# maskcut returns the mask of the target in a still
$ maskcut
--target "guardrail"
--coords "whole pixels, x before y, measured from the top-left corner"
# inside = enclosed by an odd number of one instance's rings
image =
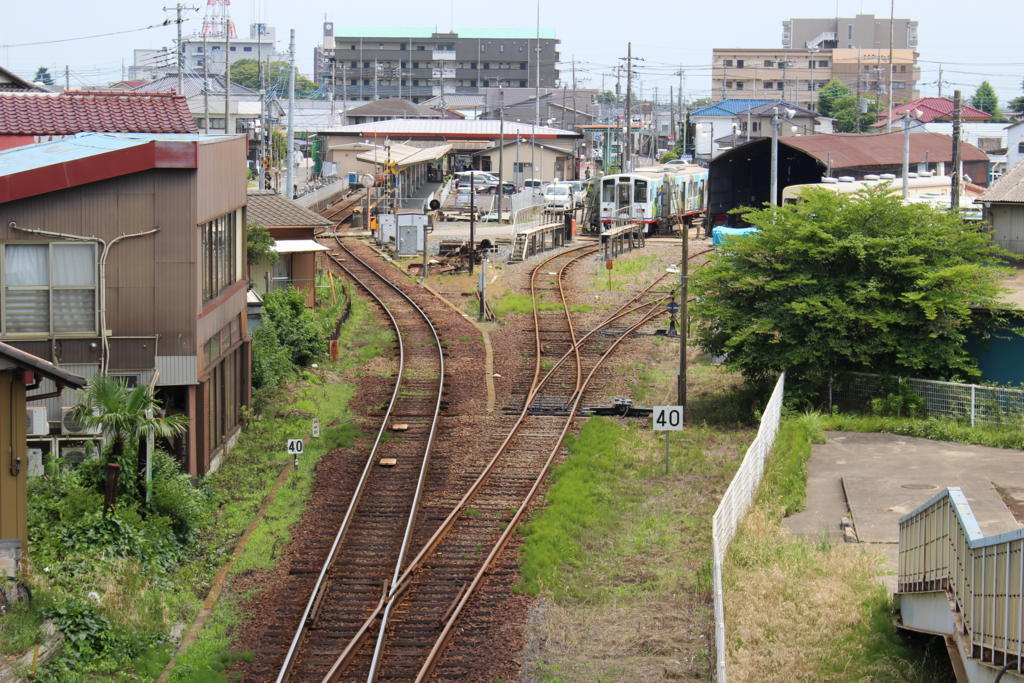
[[[786,373],[781,373],[763,413],[757,434],[748,449],[735,475],[722,498],[712,520],[713,581],[717,678],[720,683],[726,683],[727,678],[725,617],[722,581],[722,567],[728,548],[758,489],[764,470],[766,459],[773,447],[780,420]]]
[[[958,487],[949,487],[899,520],[898,593],[906,594],[945,591],[955,613],[959,614],[958,630],[967,641],[969,656],[996,667],[1010,665],[1009,670],[1022,674],[1022,633],[1024,629],[1024,528],[984,538],[965,495]]]

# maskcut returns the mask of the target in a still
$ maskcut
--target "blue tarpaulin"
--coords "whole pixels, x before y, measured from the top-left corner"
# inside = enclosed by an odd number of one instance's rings
[[[721,226],[712,229],[712,242],[715,246],[723,244],[728,237],[753,234],[760,231],[757,227],[737,228],[732,228]]]

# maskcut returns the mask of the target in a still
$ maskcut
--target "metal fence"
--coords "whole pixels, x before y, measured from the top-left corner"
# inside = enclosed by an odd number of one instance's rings
[[[928,415],[944,417],[968,422],[973,426],[979,423],[994,425],[1010,423],[1020,423],[1024,416],[1024,390],[1016,389],[911,378],[895,378],[866,373],[850,373],[843,385],[832,397],[833,401],[845,409],[861,410],[870,409],[874,399],[881,399],[891,392],[895,382],[905,382],[906,388],[922,399]]]
[[[728,548],[758,489],[764,470],[766,459],[773,447],[780,420],[786,373],[782,373],[779,378],[764,410],[757,434],[747,451],[737,471],[714,514],[712,524],[713,582],[717,675],[719,683],[725,683],[727,679],[726,662],[726,636],[724,614],[724,597],[722,583],[722,567]]]
[[[908,594],[944,591],[953,604],[951,608],[959,615],[959,627],[970,657],[996,666],[1010,664],[1012,670],[1021,674],[1024,624],[1024,529],[987,537],[983,536],[966,497],[958,487],[950,487],[899,520],[898,593]]]

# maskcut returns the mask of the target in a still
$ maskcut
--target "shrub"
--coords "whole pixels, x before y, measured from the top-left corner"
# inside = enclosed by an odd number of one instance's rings
[[[151,460],[153,485],[152,490],[151,508],[153,512],[169,519],[178,540],[183,543],[191,541],[199,529],[209,524],[212,519],[212,500],[204,486],[193,486],[191,480],[187,474],[181,471],[176,461],[164,451],[157,449]]]

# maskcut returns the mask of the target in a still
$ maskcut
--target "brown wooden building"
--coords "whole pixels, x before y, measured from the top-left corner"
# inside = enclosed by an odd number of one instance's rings
[[[61,369],[46,361],[4,343],[0,343],[0,452],[0,516],[0,577],[4,574],[13,575],[16,569],[18,553],[24,554],[27,547],[27,505],[26,490],[30,464],[26,446],[26,390],[37,389],[44,379],[60,387],[80,388],[85,384],[83,379]]]
[[[0,247],[4,251],[0,276],[0,339],[86,378],[101,372],[125,377],[130,384],[155,382],[156,392],[169,412],[190,416],[188,435],[171,445],[189,473],[197,477],[217,467],[220,456],[239,431],[240,410],[250,399],[250,339],[247,331],[245,262],[246,146],[245,136],[205,136],[182,134],[83,134],[63,140],[0,152]],[[77,433],[63,418],[64,409],[77,401],[68,393],[46,401],[54,449]]]

